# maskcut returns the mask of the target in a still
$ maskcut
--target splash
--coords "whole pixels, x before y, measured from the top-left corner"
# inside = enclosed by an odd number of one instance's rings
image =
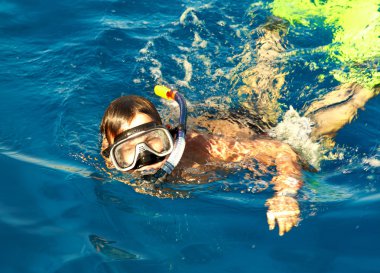
[[[206,69],[206,75],[210,76],[211,74],[211,59],[205,55],[201,54],[199,55],[197,55],[196,58],[202,61],[203,64]]]
[[[312,166],[317,169],[321,168],[320,167],[320,163],[322,155],[320,144],[313,141],[311,137],[312,127],[312,123],[309,118],[304,117],[300,117],[297,111],[294,110],[292,106],[290,106],[290,109],[286,112],[282,121],[275,127],[269,130],[269,135],[272,137],[284,142],[288,144],[305,160]]]
[[[367,158],[363,160],[363,163],[365,163],[371,166],[372,167],[376,167],[376,168],[380,167],[380,160],[375,158]]]
[[[380,73],[378,64],[380,56],[380,21],[379,0],[373,0],[364,1],[358,0],[309,1],[298,0],[275,0],[271,6],[273,14],[289,21],[293,27],[304,26],[314,29],[318,27],[322,27],[331,30],[333,35],[332,41],[326,48],[328,54],[331,59],[342,63],[343,68],[332,72],[333,76],[340,82],[356,82],[361,84],[370,89],[379,84],[380,84]]]
[[[191,81],[193,73],[193,69],[192,64],[188,61],[187,57],[183,56],[183,59],[175,56],[172,56],[172,60],[173,58],[179,65],[183,65],[184,71],[185,71],[185,75],[183,80],[177,80],[176,85],[185,87],[190,88],[189,82]]]
[[[184,11],[180,17],[179,21],[181,25],[185,26],[187,25],[187,21],[190,16],[192,18],[191,22],[196,25],[200,25],[202,24],[200,20],[198,18],[195,13],[196,10],[194,8],[190,7]]]
[[[205,48],[207,47],[207,41],[202,39],[197,31],[196,33],[195,31],[194,36],[194,40],[192,44],[192,47],[196,47]]]

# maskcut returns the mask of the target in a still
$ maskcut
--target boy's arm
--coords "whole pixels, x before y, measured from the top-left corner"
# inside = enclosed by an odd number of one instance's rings
[[[240,141],[221,139],[223,138],[212,138],[209,140],[210,146],[210,153],[212,157],[223,161],[234,162],[239,162],[253,158],[259,162],[267,166],[275,166],[278,174],[271,181],[274,185],[274,189],[279,196],[295,196],[302,185],[301,176],[302,178],[301,168],[298,162],[299,158],[289,145],[276,140],[268,139],[257,139]]]
[[[267,216],[268,223],[271,230],[275,228],[276,223],[278,224],[279,232],[281,236],[286,232],[288,232],[292,227],[297,225],[299,221],[300,209],[296,198],[295,197],[302,185],[301,174],[301,169],[298,163],[298,157],[292,149],[288,145],[284,144],[274,151],[275,163],[278,175],[271,180],[274,185],[273,189],[276,191],[275,196],[267,200],[266,205],[268,207]]]
[[[210,152],[214,158],[231,162],[238,162],[247,159],[253,158],[259,162],[267,166],[276,166],[277,174],[270,183],[274,184],[275,196],[267,200],[266,205],[268,208],[267,217],[270,230],[275,228],[276,221],[279,227],[279,234],[282,235],[298,223],[300,211],[297,200],[294,198],[302,185],[302,176],[297,154],[293,151],[289,145],[275,140],[267,139],[260,139],[240,141],[226,140],[218,138],[212,138],[210,141]]]

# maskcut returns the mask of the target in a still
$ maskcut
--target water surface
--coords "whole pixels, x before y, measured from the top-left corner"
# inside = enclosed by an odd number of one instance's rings
[[[109,102],[121,95],[136,94],[148,97],[165,113],[167,106],[152,94],[153,85],[163,81],[178,86],[193,107],[192,116],[206,109],[196,107],[207,99],[238,106],[240,99],[231,81],[231,72],[243,61],[238,57],[248,43],[254,48],[262,26],[270,22],[273,13],[268,2],[234,1],[58,1],[3,1],[0,5],[0,78],[1,92],[0,157],[2,174],[0,196],[0,236],[3,247],[0,257],[1,272],[196,272],[378,272],[380,250],[379,213],[380,205],[379,178],[380,142],[379,133],[380,97],[373,98],[354,121],[338,133],[334,152],[342,155],[336,159],[321,161],[321,172],[305,174],[305,185],[300,194],[302,222],[283,238],[267,228],[264,202],[274,193],[270,190],[254,194],[248,191],[243,171],[234,173],[210,186],[193,186],[193,198],[162,199],[137,193],[131,187],[109,177],[100,169],[104,166],[99,157],[99,140],[98,127],[103,113]],[[334,60],[320,48],[333,42],[334,30],[318,27],[303,32],[305,26],[293,24],[283,42],[287,52],[277,61],[276,70],[286,75],[282,89],[280,118],[291,104],[302,114],[303,106],[341,84],[331,71],[341,68],[343,60]],[[239,71],[257,63],[254,55],[248,64]],[[236,190],[224,191],[226,184]]]

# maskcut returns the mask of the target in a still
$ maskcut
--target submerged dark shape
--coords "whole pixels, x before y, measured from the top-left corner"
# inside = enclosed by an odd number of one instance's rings
[[[138,259],[138,256],[132,253],[126,251],[119,248],[110,246],[112,244],[116,242],[114,241],[107,241],[107,240],[96,235],[89,235],[89,240],[96,250],[96,251],[101,253],[107,257],[114,260],[127,260]]]

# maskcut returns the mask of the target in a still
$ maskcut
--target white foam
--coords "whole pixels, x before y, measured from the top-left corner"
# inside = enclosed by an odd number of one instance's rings
[[[188,8],[184,11],[180,17],[180,19],[179,20],[182,25],[185,25],[185,20],[189,13],[192,13],[195,9],[190,7]]]
[[[117,19],[113,17],[111,18],[106,18],[102,19],[102,24],[106,26],[108,26],[112,28],[123,29],[125,30],[138,28],[144,28],[150,23],[147,21],[141,21],[137,20],[132,21],[123,19],[124,18],[118,19]]]
[[[207,47],[207,41],[202,39],[198,33],[199,32],[195,32],[194,35],[194,40],[192,44],[192,47],[196,47],[205,48]]]
[[[210,76],[211,74],[211,62],[210,58],[205,55],[197,55],[196,58],[202,61],[204,65],[204,66],[206,69],[206,74]]]
[[[192,18],[192,23],[196,25],[200,25],[202,24],[201,22],[194,12],[195,10],[194,8],[190,7],[184,11],[180,17],[179,21],[184,27],[187,23],[186,22],[186,18],[189,16],[193,17]]]
[[[188,87],[190,82],[192,78],[193,70],[192,64],[186,59],[188,58],[184,56],[183,59],[179,58],[175,56],[172,56],[172,60],[173,58],[178,64],[183,65],[185,73],[184,79],[182,80],[176,81],[180,84],[179,85]]]
[[[269,130],[269,135],[279,140],[288,144],[304,159],[311,165],[318,170],[319,168],[322,155],[320,144],[312,141],[311,137],[312,127],[313,123],[308,118],[304,117],[300,117],[297,111],[296,112],[291,105],[290,108],[285,114],[282,122],[281,122],[275,127]]]
[[[192,64],[185,58],[183,62],[183,65],[185,70],[185,74],[184,81],[189,82],[190,82],[190,81],[192,77],[193,70],[192,68]]]
[[[160,67],[161,69],[161,66],[157,66],[155,67],[151,67],[149,68],[152,76],[153,76],[154,80],[156,80],[156,81],[160,79],[162,79],[162,73]]]
[[[144,55],[149,53],[149,48],[150,48],[155,45],[153,43],[152,41],[148,41],[145,46],[144,48],[140,49],[139,53],[141,54],[145,54]]]
[[[221,20],[222,21],[218,21],[217,24],[222,27],[226,26],[226,22]]]
[[[363,158],[363,163],[365,163],[371,166],[372,167],[380,167],[380,160],[375,158],[365,158],[364,160]]]
[[[187,52],[191,52],[190,48],[181,46],[178,46],[178,48],[182,51]]]
[[[190,87],[189,83],[183,80],[177,80],[176,82],[176,86],[188,88],[190,89]]]
[[[162,73],[161,69],[162,67],[162,63],[156,59],[152,58],[149,59],[149,60],[153,66],[149,67],[149,70],[153,78],[157,81],[162,79]]]
[[[225,76],[225,74],[222,69],[218,68],[219,69],[216,69],[214,74],[212,76],[213,81],[215,81],[219,78]]]

